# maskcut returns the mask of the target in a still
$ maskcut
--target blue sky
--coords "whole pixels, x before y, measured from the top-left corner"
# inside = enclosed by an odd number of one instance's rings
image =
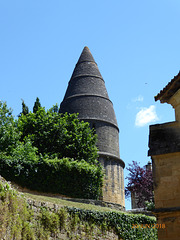
[[[179,64],[180,38],[179,24],[180,0],[153,0],[149,1],[139,0],[114,0],[110,1],[104,0],[95,1],[71,0],[64,1],[58,0],[49,1],[45,0],[0,0],[0,100],[7,101],[8,106],[12,108],[16,117],[21,111],[21,99],[23,99],[31,111],[36,97],[40,98],[41,103],[47,109],[56,103],[60,104],[62,100],[75,65],[84,47],[88,46],[98,65],[100,71],[105,81],[109,96],[113,103],[120,131],[120,155],[127,167],[132,160],[140,162],[141,166],[145,165],[150,159],[147,155],[148,143],[149,125],[174,120],[174,111],[171,106],[154,101],[154,97],[180,70]],[[130,209],[130,201],[126,201],[126,208]],[[125,178],[128,173],[125,169]]]

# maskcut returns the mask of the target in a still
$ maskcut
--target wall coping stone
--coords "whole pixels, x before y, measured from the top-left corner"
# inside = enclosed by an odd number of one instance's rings
[[[157,213],[168,212],[173,212],[180,211],[180,207],[171,207],[169,208],[159,208],[153,209],[153,213]]]

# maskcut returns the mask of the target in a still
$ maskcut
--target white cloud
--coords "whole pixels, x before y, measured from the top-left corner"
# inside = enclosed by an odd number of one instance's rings
[[[142,95],[139,95],[139,96],[133,99],[132,101],[135,102],[142,102],[144,99]]]
[[[142,127],[149,123],[157,121],[159,119],[156,113],[155,107],[156,106],[152,105],[148,108],[142,108],[136,115],[135,126],[140,127]]]

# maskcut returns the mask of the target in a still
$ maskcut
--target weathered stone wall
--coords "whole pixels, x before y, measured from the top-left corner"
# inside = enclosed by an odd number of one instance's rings
[[[72,83],[72,81],[69,81],[69,85],[66,93],[64,98],[66,98],[77,95],[81,94],[88,94],[100,96],[108,99],[109,97],[106,89],[105,84],[103,79],[99,77],[100,78],[95,78],[91,76],[86,76],[86,78],[83,77],[77,78],[77,75],[75,79]],[[81,86],[81,88],[78,87]]]
[[[61,229],[59,233],[55,235],[53,234],[48,238],[49,240],[62,239],[87,239],[91,240],[95,239],[104,240],[119,240],[119,236],[115,234],[113,230],[103,231],[100,226],[96,225],[91,230],[91,226],[86,223],[87,222],[75,223],[77,224],[72,226],[72,224],[73,220],[69,218],[70,219],[66,218],[68,219],[65,219],[65,226]],[[46,208],[48,211],[53,213],[57,213],[60,209],[59,205],[51,203],[45,202],[41,202],[30,199],[26,199],[30,209],[32,209],[36,216],[40,211],[41,213],[42,208]]]
[[[158,229],[158,239],[161,240],[179,240],[180,238],[180,209],[173,209],[165,211],[165,209],[163,212],[162,208],[160,213],[156,212],[156,215],[158,223],[159,228]]]
[[[159,155],[177,152],[180,152],[180,123],[177,121],[173,122],[170,122],[162,124],[151,125],[150,127],[149,146],[149,150],[148,155],[151,156]]]
[[[103,201],[110,202],[122,205],[122,207],[125,207],[124,181],[123,164],[124,164],[120,159],[116,159],[114,158],[101,155],[99,158],[99,160],[101,163],[105,170],[105,176],[103,188]]]
[[[117,127],[117,123],[114,111],[112,102],[107,98],[100,96],[93,95],[89,94],[78,94],[80,95],[75,95],[63,100],[62,104],[61,102],[60,110],[63,114],[64,112],[73,113],[79,113],[79,118],[82,120],[86,120],[90,119],[106,121],[113,124]]]
[[[158,233],[158,240],[180,240],[180,120],[180,93],[178,90],[168,101],[168,103],[171,103],[175,110],[176,121],[167,123],[154,125],[150,126],[149,146],[149,150],[148,154],[152,157],[153,172],[154,190],[155,208],[154,212],[157,218],[159,226]]]
[[[178,153],[172,153],[161,155],[153,156],[153,170],[154,182],[155,204],[156,208],[168,208],[179,207],[180,205],[180,152]]]
[[[116,156],[117,157],[121,156],[120,155],[119,150],[119,129],[107,122],[100,121],[96,120],[89,120],[90,126],[91,127],[95,128],[95,131],[98,136],[97,149],[98,147],[99,152],[105,152]]]

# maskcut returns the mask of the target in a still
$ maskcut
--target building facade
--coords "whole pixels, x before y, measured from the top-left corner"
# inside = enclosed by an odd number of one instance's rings
[[[176,240],[180,239],[180,73],[172,79],[168,84],[155,98],[156,102],[158,100],[162,103],[167,103],[172,105],[175,110],[175,121],[162,124],[150,125],[149,145],[149,150],[148,154],[152,159],[153,172],[154,190],[155,209],[154,212],[156,214],[158,222],[158,240]]]
[[[97,146],[99,151],[99,159],[105,170],[105,175],[102,200],[114,203],[119,204],[125,207],[124,192],[124,175],[123,170],[125,166],[124,162],[120,159],[119,146],[119,130],[112,102],[110,100],[106,89],[104,80],[100,73],[97,65],[88,47],[85,47],[82,52],[73,72],[70,80],[63,100],[60,106],[60,112],[63,113],[67,112],[70,113],[79,113],[79,119],[89,122],[91,128],[94,128],[98,138]]]

